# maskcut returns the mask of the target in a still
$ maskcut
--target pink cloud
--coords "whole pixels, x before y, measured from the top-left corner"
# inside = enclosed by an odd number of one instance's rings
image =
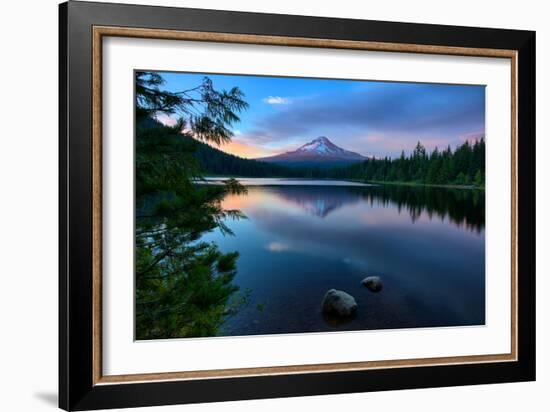
[[[157,120],[167,126],[173,126],[177,124],[177,120],[170,116],[165,114],[158,114],[155,116]]]
[[[474,141],[480,140],[480,139],[485,137],[485,133],[483,132],[473,132],[475,133],[470,133],[463,135],[459,136],[459,140],[462,144],[463,143],[467,141],[472,144],[476,142]]]

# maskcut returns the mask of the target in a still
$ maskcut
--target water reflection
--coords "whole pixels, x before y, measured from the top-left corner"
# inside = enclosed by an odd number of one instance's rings
[[[226,222],[236,236],[223,236],[217,232],[209,233],[204,240],[216,242],[224,251],[239,251],[238,271],[235,281],[240,287],[252,289],[251,303],[224,324],[222,334],[235,335],[436,326],[479,325],[485,322],[484,249],[484,195],[483,191],[397,186],[304,186],[279,184],[270,186],[250,186],[247,195],[228,195],[223,201],[223,208],[241,210],[249,219]],[[346,322],[336,322],[321,315],[320,304],[324,293],[331,288],[341,289],[353,295],[360,306],[356,317]],[[378,295],[370,292],[359,282],[367,275],[382,276],[384,288]]]
[[[333,187],[329,190],[319,186],[273,186],[268,189],[272,193],[284,200],[295,204],[311,215],[324,218],[329,214],[344,206],[359,202],[363,197],[363,191],[353,191],[353,188],[343,187]]]
[[[476,190],[427,187],[414,187],[390,185],[366,186],[362,187],[352,186],[348,187],[338,186],[323,187],[319,186],[282,186],[266,186],[260,192],[266,192],[277,198],[275,202],[282,201],[295,204],[311,215],[323,218],[342,207],[360,202],[368,202],[371,206],[375,204],[387,207],[396,207],[399,213],[406,211],[414,223],[425,212],[430,219],[434,216],[443,219],[447,218],[457,225],[463,225],[469,229],[479,231],[484,228],[485,220],[485,202],[484,191]],[[260,203],[264,200],[260,193],[252,193],[251,201]],[[225,202],[232,202],[229,198]]]

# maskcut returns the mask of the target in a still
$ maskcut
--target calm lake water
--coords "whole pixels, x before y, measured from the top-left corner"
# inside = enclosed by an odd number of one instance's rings
[[[377,186],[346,182],[285,179],[244,179],[240,181],[248,187],[248,194],[226,196],[223,201],[224,209],[240,209],[248,219],[226,222],[236,235],[224,236],[218,230],[207,234],[203,240],[216,242],[223,252],[239,251],[238,272],[234,282],[243,290],[250,290],[249,302],[234,315],[228,317],[221,331],[220,335],[240,335],[445,326],[479,325],[485,322],[485,266],[484,191],[383,185]],[[354,296],[358,305],[357,316],[345,322],[327,318],[321,313],[321,303],[326,291],[332,288],[342,290]],[[360,283],[368,275],[381,276],[383,291],[374,294]]]

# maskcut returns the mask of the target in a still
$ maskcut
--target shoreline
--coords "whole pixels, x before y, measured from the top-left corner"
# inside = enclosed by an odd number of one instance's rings
[[[382,185],[397,185],[401,186],[422,187],[444,188],[453,189],[460,189],[464,190],[468,189],[473,190],[480,190],[484,191],[486,187],[480,187],[473,185],[468,185],[446,184],[431,184],[415,182],[405,182],[383,181],[366,181],[370,183]]]
[[[476,190],[485,191],[485,187],[478,187],[474,185],[441,184],[431,184],[416,182],[381,181],[369,180],[369,181],[354,179],[317,178],[297,177],[274,176],[264,177],[238,176],[239,175],[207,175],[203,177],[207,179],[222,178],[227,179],[231,178],[238,179],[273,179],[296,180],[305,180],[328,181],[345,181],[364,184],[365,185],[389,185],[398,186],[421,187],[441,188],[467,190]]]

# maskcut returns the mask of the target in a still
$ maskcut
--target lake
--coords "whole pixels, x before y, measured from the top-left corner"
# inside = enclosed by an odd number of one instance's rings
[[[246,215],[247,219],[225,221],[235,236],[221,234],[219,230],[208,233],[201,240],[216,242],[223,252],[239,251],[238,272],[234,281],[243,291],[249,291],[248,303],[226,319],[219,335],[240,335],[426,327],[481,325],[485,323],[485,269],[484,190],[456,189],[385,185],[365,185],[354,182],[294,179],[247,179],[239,180],[249,189],[247,194],[227,194],[222,201],[224,209],[238,209]],[[323,316],[321,304],[326,291],[332,288],[348,292],[359,304],[355,317],[344,320]],[[384,288],[375,294],[360,283],[368,275],[380,276]],[[209,184],[219,183],[220,178],[209,178]]]

